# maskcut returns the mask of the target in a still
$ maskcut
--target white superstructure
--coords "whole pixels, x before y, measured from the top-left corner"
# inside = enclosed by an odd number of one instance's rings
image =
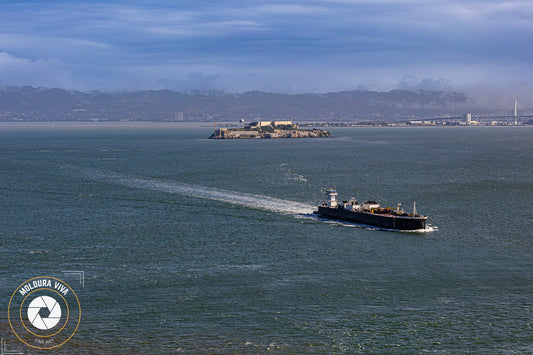
[[[337,202],[336,198],[338,195],[337,191],[332,188],[329,188],[326,194],[328,195],[329,199],[328,203],[328,207],[332,208],[336,208],[337,206]]]

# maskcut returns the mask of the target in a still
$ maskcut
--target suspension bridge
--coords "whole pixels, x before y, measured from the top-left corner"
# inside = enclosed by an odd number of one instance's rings
[[[520,125],[526,122],[533,120],[533,111],[520,104],[517,100],[514,100],[514,109],[510,108],[508,109],[508,113],[500,114],[479,114],[475,115],[468,113],[462,116],[448,117],[442,117],[436,118],[436,120],[443,121],[463,121],[466,125],[477,124],[481,124],[488,125],[486,124],[509,125]]]

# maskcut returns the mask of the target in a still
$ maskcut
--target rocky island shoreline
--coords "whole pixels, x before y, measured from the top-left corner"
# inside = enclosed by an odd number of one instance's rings
[[[231,129],[225,128],[216,129],[209,138],[212,139],[260,139],[265,138],[269,139],[276,138],[318,138],[331,137],[330,131],[315,128],[313,129],[300,129],[297,124],[293,124],[292,121],[261,121],[253,122],[242,128]]]

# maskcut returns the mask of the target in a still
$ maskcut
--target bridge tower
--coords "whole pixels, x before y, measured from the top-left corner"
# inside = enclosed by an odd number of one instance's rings
[[[515,120],[514,121],[514,125],[518,125],[518,122],[517,117],[518,119],[517,112],[517,103],[518,105],[516,98],[514,101],[514,116]]]

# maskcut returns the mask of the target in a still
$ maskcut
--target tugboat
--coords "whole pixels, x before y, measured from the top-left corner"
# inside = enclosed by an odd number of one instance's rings
[[[337,220],[341,220],[379,227],[386,229],[406,231],[424,230],[426,227],[427,216],[417,214],[416,208],[416,204],[413,205],[413,213],[407,213],[402,210],[399,203],[396,208],[386,207],[381,207],[376,201],[366,201],[360,204],[352,197],[349,201],[345,201],[338,203],[337,198],[338,194],[337,191],[330,187],[326,193],[329,199],[328,201],[318,206],[318,211],[313,212],[324,217]]]

